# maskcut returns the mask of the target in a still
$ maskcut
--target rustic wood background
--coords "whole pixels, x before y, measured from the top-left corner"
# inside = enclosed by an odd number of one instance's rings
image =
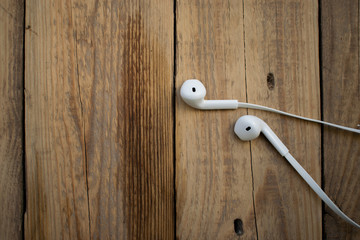
[[[245,113],[262,117],[284,142],[292,153],[342,210],[356,221],[360,221],[360,135],[256,110],[200,111],[189,107],[180,99],[179,90],[185,79],[198,78],[207,87],[207,99],[231,99],[263,105],[305,116],[354,127],[360,122],[360,30],[360,1],[290,0],[196,0],[135,0],[90,1],[72,0],[3,0],[0,4],[0,204],[0,239],[360,239],[360,231],[341,220],[326,207],[298,175],[263,137],[251,142],[240,142],[233,132],[234,122]]]

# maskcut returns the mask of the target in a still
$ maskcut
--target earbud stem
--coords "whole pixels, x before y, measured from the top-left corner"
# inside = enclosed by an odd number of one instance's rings
[[[200,103],[199,109],[209,110],[226,109],[237,109],[238,107],[238,101],[236,100],[205,100],[201,105]]]
[[[271,143],[281,155],[281,156],[285,156],[289,151],[289,150],[282,142],[277,136],[266,123],[264,127],[263,125],[263,129],[262,132],[264,135]]]

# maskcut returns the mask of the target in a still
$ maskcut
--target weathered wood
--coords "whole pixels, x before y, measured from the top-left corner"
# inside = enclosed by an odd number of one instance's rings
[[[174,235],[173,140],[173,118],[172,103],[173,81],[173,1],[45,1],[31,0],[27,2],[26,60],[25,73],[26,97],[26,113],[27,211],[25,222],[26,238],[55,239],[171,239]]]
[[[359,20],[359,1],[333,1],[321,1],[321,15],[322,37],[321,41],[322,51],[322,70],[323,116],[324,120],[341,124],[352,127],[356,127],[360,122],[360,109],[358,105],[360,101],[359,62],[360,27]],[[330,198],[332,198],[347,215],[357,222],[360,223],[360,190],[359,186],[360,182],[360,139],[359,135],[324,127],[323,140],[324,164],[324,187]],[[360,239],[360,231],[348,224],[338,217],[329,209],[325,207],[324,220],[324,232],[326,239]]]
[[[0,239],[22,239],[23,235],[24,194],[23,189],[23,108],[23,43],[24,1],[18,0],[6,0],[0,2],[0,87],[1,91],[0,98],[0,204],[1,208],[0,221]]]
[[[176,227],[177,239],[238,239],[234,229],[234,219],[241,219],[243,223],[243,234],[240,239],[254,239],[256,235],[252,192],[250,144],[238,140],[233,131],[234,124],[241,115],[246,114],[246,110],[224,111],[202,111],[191,108],[182,101],[179,94],[180,87],[185,80],[192,78],[196,78],[203,82],[207,90],[207,99],[238,99],[242,101],[246,100],[243,29],[243,10],[241,1],[204,0],[198,1],[177,1],[177,60],[176,87],[177,91],[176,112],[176,206],[177,214]]]
[[[245,49],[247,96],[248,102],[259,104],[300,115],[320,119],[320,93],[318,43],[318,10],[317,1],[312,0],[274,1],[262,0],[258,1],[244,0]],[[259,239],[321,239],[321,201],[296,172],[263,136],[251,143],[251,158],[253,169],[256,221]],[[320,126],[271,113],[266,113],[261,111],[249,110],[249,114],[263,118],[289,149],[291,153],[319,184],[321,176]]]
[[[26,2],[25,63],[25,106],[26,162],[26,187],[27,197],[25,221],[25,239],[89,239],[89,219],[87,185],[86,152],[84,138],[83,116],[79,88],[74,28],[74,24],[71,14],[72,6],[64,1],[44,1],[32,0]]]

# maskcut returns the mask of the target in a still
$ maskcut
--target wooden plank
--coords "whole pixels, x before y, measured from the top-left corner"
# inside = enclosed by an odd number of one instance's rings
[[[110,238],[119,239],[171,239],[174,235],[173,142],[173,109],[172,105],[173,85],[173,2],[161,0],[153,1],[130,1],[89,3],[79,8],[76,25],[80,27],[78,33],[78,50],[80,83],[84,109],[88,167],[91,236],[102,239]],[[93,15],[93,24],[89,26],[85,18]]]
[[[355,127],[360,123],[360,109],[358,105],[360,101],[359,52],[360,37],[359,8],[359,1],[321,1],[321,15],[322,37],[321,41],[322,51],[322,76],[323,106],[323,116],[324,120],[341,124],[348,126]],[[360,179],[360,157],[360,135],[324,127],[323,143],[324,159],[324,186],[325,190],[329,195],[347,215],[357,222],[360,223],[360,191],[359,187]],[[360,231],[346,223],[338,217],[329,209],[325,207],[324,222],[324,232],[326,239],[360,239]]]
[[[32,0],[26,2],[25,63],[25,111],[26,157],[26,188],[27,196],[25,222],[25,239],[82,239],[89,238],[89,217],[88,208],[86,164],[82,108],[79,93],[79,80],[77,76],[76,49],[74,35],[74,26],[71,14],[71,7],[64,1],[50,1]]]
[[[23,90],[23,21],[24,1],[18,0],[6,0],[0,2],[0,87],[1,91],[0,98],[0,191],[1,195],[0,200],[1,211],[0,218],[0,239],[22,239],[23,235],[24,194],[23,189]]]
[[[26,35],[26,112],[27,194],[26,238],[57,239],[66,238],[75,239],[171,239],[174,235],[173,140],[173,118],[172,103],[173,79],[173,1],[91,1],[29,0],[27,4],[26,24],[28,28]]]
[[[177,55],[176,62],[177,66],[176,81],[177,96],[176,107],[176,209],[177,213],[176,232],[178,239],[233,239],[238,238],[234,230],[234,219],[240,219],[243,223],[243,234],[240,239],[254,239],[256,232],[253,207],[250,152],[250,145],[239,140],[233,132],[233,128],[237,118],[246,113],[245,109],[233,111],[202,111],[191,108],[182,101],[179,94],[180,87],[185,80],[192,78],[196,78],[202,81],[207,90],[207,99],[237,99],[245,101],[246,97],[244,58],[243,21],[243,10],[241,1],[204,0],[196,1],[177,1]]]
[[[279,0],[261,0],[257,1],[245,0],[244,7],[246,76],[248,101],[300,115],[320,119],[320,93],[318,43],[318,10],[317,1],[311,0],[304,1],[300,0],[285,1]],[[322,232],[321,219],[321,202],[317,196],[287,162],[263,136],[251,143],[251,150],[253,170],[256,220],[259,239],[321,239]],[[263,119],[273,130],[289,149],[291,153],[319,184],[321,176],[320,126],[271,113],[266,113],[261,111],[249,110],[249,114],[255,115]]]

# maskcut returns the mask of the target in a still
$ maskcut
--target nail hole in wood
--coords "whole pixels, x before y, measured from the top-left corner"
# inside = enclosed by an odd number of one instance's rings
[[[243,224],[242,220],[237,218],[237,219],[234,220],[234,229],[235,233],[239,236],[243,235],[244,231],[243,230]]]
[[[269,90],[270,90],[274,89],[275,85],[275,81],[274,74],[272,73],[268,73],[267,78],[267,85]]]

